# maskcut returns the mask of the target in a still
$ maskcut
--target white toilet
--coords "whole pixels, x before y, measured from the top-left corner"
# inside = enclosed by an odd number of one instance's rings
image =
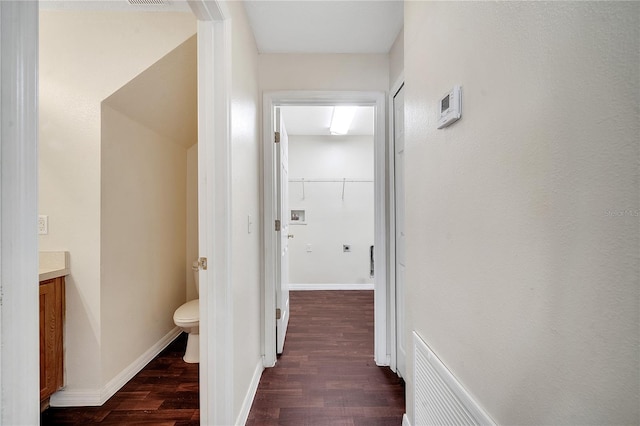
[[[174,322],[177,326],[181,327],[184,332],[188,333],[188,337],[186,351],[183,360],[188,363],[199,363],[199,298],[185,303],[176,310],[173,317]],[[194,275],[194,279],[197,293],[199,291],[198,266],[198,261],[193,263],[192,268]]]

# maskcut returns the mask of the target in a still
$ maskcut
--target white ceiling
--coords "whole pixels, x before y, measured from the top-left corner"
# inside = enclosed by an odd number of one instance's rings
[[[333,106],[283,106],[281,109],[287,132],[290,135],[330,135],[329,129],[333,111]],[[373,107],[359,107],[356,112],[350,129],[348,135],[374,135],[374,111]]]
[[[388,53],[403,24],[403,1],[361,0],[356,1],[338,0],[327,0],[321,1],[307,0],[287,1],[254,0],[243,2],[257,43],[258,49],[261,53]]]

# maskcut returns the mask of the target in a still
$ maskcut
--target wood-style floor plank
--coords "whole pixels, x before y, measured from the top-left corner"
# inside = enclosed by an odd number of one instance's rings
[[[263,373],[247,424],[252,426],[285,425],[347,425],[351,426],[372,425],[400,425],[405,408],[403,382],[387,368],[377,367],[373,359],[373,291],[310,291],[306,292],[291,292],[291,314],[284,354],[279,357],[277,365]],[[187,364],[182,361],[187,337],[183,334],[101,407],[50,408],[42,412],[41,425],[135,425],[182,426],[199,425],[198,364]]]
[[[101,407],[48,408],[41,414],[41,425],[143,425],[166,426],[199,426],[199,409],[198,364],[187,364],[182,359],[186,345],[186,334],[182,334]]]
[[[374,341],[373,291],[299,291],[290,293],[290,320],[284,350],[275,367],[264,371],[252,406],[247,425],[252,426],[277,425],[347,425],[351,426],[370,425],[401,425],[405,408],[404,383],[390,369],[376,366],[373,359]]]

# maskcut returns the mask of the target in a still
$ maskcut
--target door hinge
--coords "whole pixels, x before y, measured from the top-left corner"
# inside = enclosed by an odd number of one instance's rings
[[[275,231],[280,231],[281,229],[281,221],[278,219],[276,219],[275,222]]]
[[[198,260],[198,268],[203,270],[207,270],[207,258],[205,257],[200,257]]]
[[[275,132],[274,135],[274,142],[276,143],[280,143],[280,132]]]
[[[276,320],[282,319],[281,318],[281,310],[282,309],[278,308],[276,310]]]

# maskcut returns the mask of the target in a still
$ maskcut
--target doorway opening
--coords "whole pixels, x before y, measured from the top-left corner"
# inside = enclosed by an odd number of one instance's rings
[[[40,112],[39,153],[39,212],[51,218],[51,227],[39,237],[40,252],[66,250],[72,261],[66,279],[65,321],[58,326],[64,329],[55,366],[65,365],[65,381],[40,396],[45,405],[62,406],[101,405],[180,333],[172,318],[177,306],[197,296],[191,266],[198,253],[197,156],[198,144],[197,17],[184,13],[88,10],[80,8],[76,10],[40,10],[39,108]],[[167,24],[172,24],[176,34],[158,40]],[[51,361],[41,355],[41,368],[47,371]],[[117,70],[100,73],[117,62]],[[157,50],[145,51],[152,44]]]
[[[304,235],[311,231],[311,218],[317,219],[311,207],[311,189],[328,192],[334,192],[339,202],[338,206],[343,207],[343,198],[356,197],[356,186],[370,185],[373,215],[371,222],[373,229],[371,244],[366,243],[366,236],[354,244],[349,241],[331,242],[338,246],[337,255],[343,257],[359,253],[363,254],[364,274],[353,283],[332,283],[356,285],[362,288],[374,288],[374,358],[377,365],[390,365],[390,347],[387,330],[388,315],[387,234],[386,196],[387,182],[386,176],[387,156],[385,129],[385,111],[384,94],[375,92],[275,92],[265,94],[263,108],[264,122],[264,257],[265,275],[263,344],[265,368],[276,364],[276,355],[282,348],[286,333],[286,321],[278,320],[288,318],[288,280],[283,280],[283,266],[287,264],[290,240],[295,242],[295,232]],[[296,108],[328,108],[324,111],[332,114],[335,106],[354,106],[370,113],[373,130],[370,134],[373,165],[370,175],[333,176],[287,175],[287,191],[291,190],[298,204],[286,207],[291,198],[282,196],[282,144],[281,120],[287,129],[286,113],[295,114]],[[301,237],[293,246],[303,256],[314,252],[314,242],[303,242]],[[297,283],[292,284],[307,284],[307,289],[330,283]],[[295,128],[301,121],[294,116],[290,123]],[[295,281],[298,274],[293,265],[291,271]],[[326,235],[331,231],[322,227],[318,230]],[[332,266],[320,263],[319,267],[327,269]],[[287,166],[285,170],[296,170],[295,166]],[[309,165],[303,168],[308,172],[313,171]],[[288,149],[284,157],[291,157]],[[366,229],[366,218],[361,223]],[[306,226],[307,231],[296,231]],[[331,208],[325,202],[324,209]],[[284,115],[284,121],[280,116],[281,111]],[[291,143],[291,136],[285,141]]]
[[[36,279],[38,242],[35,226],[37,214],[37,150],[38,12],[38,4],[34,2],[11,2],[0,6],[3,21],[15,24],[2,26],[2,62],[8,72],[2,74],[2,88],[12,93],[1,115],[3,136],[10,126],[10,137],[3,140],[2,172],[3,182],[1,219],[3,231],[11,228],[11,233],[3,232],[3,243],[14,249],[3,251],[1,262],[3,279],[3,299],[12,310],[2,309],[2,347],[13,347],[11,352],[2,351],[3,366],[14,373],[2,378],[2,395],[8,409],[2,411],[2,423],[36,423],[39,410],[37,406],[38,370],[31,367],[37,365],[38,342],[37,327],[37,294],[30,284]],[[230,144],[229,113],[230,79],[230,14],[224,3],[213,0],[195,0],[188,3],[198,22],[198,75],[208,77],[198,81],[199,100],[198,112],[200,116],[198,134],[198,152],[199,174],[199,196],[199,229],[206,229],[205,238],[199,239],[200,255],[212,259],[208,266],[218,272],[215,276],[200,270],[201,291],[201,326],[206,337],[200,341],[201,357],[200,383],[201,419],[204,423],[231,424],[232,369],[227,367],[233,362],[230,347],[232,328],[223,314],[221,321],[206,312],[215,308],[224,313],[230,311],[228,296],[231,290],[229,275],[230,209],[214,212],[213,205],[227,205],[230,190],[229,173]],[[223,250],[223,255],[213,257],[214,247]]]
[[[282,106],[280,109],[288,136],[288,212],[283,219],[288,222],[289,282],[289,290],[373,290],[374,263],[371,255],[374,242],[374,109],[371,105],[354,107],[352,122],[344,134],[332,134],[330,130],[332,118],[338,115],[335,106]]]
[[[276,127],[279,131],[280,173],[278,177],[281,202],[279,212],[281,222],[279,286],[276,291],[276,311],[281,313],[276,326],[277,354],[283,352],[290,309],[301,309],[290,302],[289,291],[356,290],[374,290],[374,137],[374,106],[276,106]],[[371,351],[368,355],[373,355],[373,336],[371,336]],[[354,303],[361,304],[360,299],[353,298]]]
[[[172,14],[165,10],[145,14],[146,21],[180,19],[180,23],[170,35],[160,34],[154,43],[144,44],[150,30],[141,25],[123,46],[112,47],[127,33],[121,29],[137,17],[128,12],[139,10],[134,5],[124,5],[109,13],[127,17],[103,30],[113,36],[96,41],[90,37],[68,36],[69,31],[59,31],[71,44],[95,53],[99,59],[124,52],[125,56],[121,63],[115,60],[92,73],[87,71],[74,81],[48,85],[66,104],[79,109],[81,113],[69,114],[67,131],[77,138],[77,133],[88,133],[99,141],[97,150],[86,142],[74,156],[81,157],[92,171],[90,178],[76,180],[77,185],[90,184],[95,186],[89,200],[81,200],[101,213],[90,222],[100,250],[72,250],[77,274],[80,255],[99,256],[98,278],[81,282],[99,282],[98,291],[74,288],[74,314],[89,305],[92,310],[85,321],[78,321],[78,315],[67,317],[67,326],[83,327],[84,334],[98,334],[102,339],[96,344],[74,329],[68,346],[67,357],[76,370],[66,376],[72,385],[55,395],[57,406],[99,405],[121,386],[180,332],[173,319],[174,310],[185,300],[197,298],[192,266],[193,259],[213,259],[208,265],[223,273],[228,267],[212,255],[213,234],[219,248],[228,245],[228,211],[213,213],[212,204],[228,197],[230,186],[227,175],[229,137],[228,120],[230,36],[227,8],[214,1],[195,1],[175,6],[177,13]],[[217,292],[225,294],[230,287],[223,274],[215,277],[200,269],[198,274],[201,285],[200,324],[205,336],[200,345],[200,408],[202,422],[229,423],[231,414],[230,393],[232,378],[226,365],[211,362],[214,351],[220,352],[215,359],[230,360],[230,325],[215,323],[207,313]],[[91,12],[97,20],[108,21],[97,3],[94,10],[70,12],[70,23],[84,22],[78,14]],[[125,344],[121,331],[134,329],[127,321],[134,323],[138,337],[132,344]],[[103,75],[105,84],[96,90],[86,89],[93,75]],[[40,76],[62,79],[64,73],[42,69]],[[165,55],[165,50],[181,37],[190,37]],[[87,360],[101,360],[97,368],[87,368]],[[81,199],[79,191],[68,191],[67,198]],[[105,349],[112,350],[107,356],[87,356]],[[99,125],[82,126],[88,115]],[[61,54],[59,61],[67,67],[70,58]],[[118,89],[123,76],[134,78]],[[58,121],[61,109],[50,108]],[[41,31],[50,23],[40,19]],[[98,30],[91,28],[86,32],[93,37]],[[81,307],[77,300],[91,299]],[[76,220],[74,233],[78,233],[80,223]],[[79,365],[90,373],[82,376]],[[136,54],[141,45],[150,48]],[[68,102],[74,96],[82,99],[77,102]],[[83,380],[90,384],[80,387],[78,382]],[[61,172],[71,174],[73,167]],[[207,398],[215,390],[216,398]]]

